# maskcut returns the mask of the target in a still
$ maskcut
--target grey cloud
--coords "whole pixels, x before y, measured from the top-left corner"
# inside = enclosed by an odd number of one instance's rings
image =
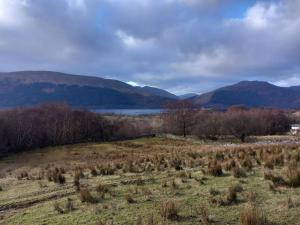
[[[0,12],[0,70],[10,71],[28,69],[44,69],[83,74],[96,75],[161,87],[177,93],[207,91],[220,86],[243,80],[264,80],[283,85],[300,81],[300,69],[299,65],[300,51],[300,18],[299,14],[300,4],[298,0],[259,1],[217,0],[206,1],[200,0],[163,0],[159,1],[149,0],[53,0],[49,1],[39,0],[2,0]],[[241,13],[235,13],[239,10],[239,4],[246,4],[246,9]]]

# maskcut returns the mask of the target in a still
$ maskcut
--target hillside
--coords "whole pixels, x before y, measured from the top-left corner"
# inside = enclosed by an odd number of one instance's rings
[[[267,82],[255,81],[243,81],[236,84],[229,86],[223,87],[211,92],[192,98],[192,99],[197,106],[201,106],[213,108],[226,108],[233,105],[244,105],[250,107],[265,107],[288,108],[300,108],[300,87],[279,87],[271,84]]]
[[[159,108],[167,101],[173,100],[172,98],[153,93],[153,91],[148,91],[150,87],[147,89],[134,87],[123,82],[115,80],[96,77],[74,75],[62,73],[46,71],[20,71],[22,72],[0,73],[0,107],[9,107],[34,105],[46,102],[64,102],[73,106],[93,108]],[[160,89],[155,89],[158,94]],[[164,90],[159,92],[167,93]]]
[[[139,89],[144,92],[146,92],[146,93],[155,95],[168,98],[174,99],[178,99],[179,98],[175,95],[162,89],[157,88],[148,86],[143,86],[145,87],[136,87]]]
[[[191,98],[194,98],[198,96],[198,94],[194,93],[187,93],[189,94],[184,94],[179,96],[178,95],[179,99],[183,100]]]

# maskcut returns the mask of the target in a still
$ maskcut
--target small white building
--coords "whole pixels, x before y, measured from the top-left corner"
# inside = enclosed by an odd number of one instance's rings
[[[292,124],[291,127],[291,131],[290,129],[291,134],[295,135],[300,134],[300,124]]]

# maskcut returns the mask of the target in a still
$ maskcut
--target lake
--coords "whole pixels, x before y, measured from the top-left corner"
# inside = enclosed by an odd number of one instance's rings
[[[113,114],[124,115],[136,116],[143,115],[152,115],[159,114],[164,110],[162,109],[93,109],[95,110],[90,110],[92,111],[100,114],[115,113]]]

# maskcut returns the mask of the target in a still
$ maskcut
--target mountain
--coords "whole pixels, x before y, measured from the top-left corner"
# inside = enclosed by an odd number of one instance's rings
[[[273,85],[267,82],[255,81],[243,81],[236,84],[229,86],[223,87],[211,92],[203,94],[197,97],[192,98],[193,102],[198,106],[206,107],[211,108],[225,108],[229,107],[233,105],[244,105],[250,107],[263,107],[286,108],[300,108],[300,86],[294,87],[281,87]]]
[[[27,106],[39,104],[46,102],[64,102],[76,107],[99,108],[159,108],[168,101],[174,101],[173,98],[158,95],[151,92],[146,89],[134,87],[123,82],[115,80],[96,77],[75,75],[48,71],[22,71],[18,72],[0,73],[0,107],[4,107]],[[155,90],[159,93],[159,88]]]
[[[175,95],[162,89],[157,88],[148,86],[143,86],[145,87],[136,87],[146,93],[151,94],[158,96],[159,96],[172,99],[177,99],[179,98]]]
[[[199,95],[194,93],[189,93],[187,94],[186,94],[178,96],[179,99],[183,100],[197,97]]]

